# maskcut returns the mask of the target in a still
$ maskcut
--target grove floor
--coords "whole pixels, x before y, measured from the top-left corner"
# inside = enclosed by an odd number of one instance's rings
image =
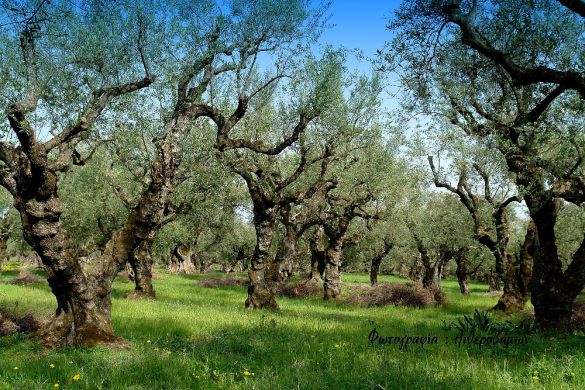
[[[530,335],[527,345],[479,349],[478,345],[459,345],[454,342],[455,331],[445,328],[444,323],[493,306],[498,298],[485,293],[484,285],[472,284],[470,296],[461,296],[455,280],[443,280],[443,289],[449,302],[441,307],[420,309],[391,306],[367,309],[334,302],[323,302],[320,298],[278,299],[281,308],[279,312],[245,310],[243,305],[246,295],[246,287],[206,289],[198,286],[198,280],[219,274],[183,276],[161,272],[162,279],[154,281],[158,297],[158,301],[128,301],[122,295],[133,287],[122,278],[115,282],[113,293],[113,319],[117,334],[127,340],[132,348],[127,350],[106,348],[45,350],[22,335],[0,338],[0,389],[320,389],[585,389],[585,336],[580,332],[568,336]],[[27,286],[15,286],[7,283],[15,276],[16,272],[3,272],[0,276],[0,304],[49,317],[56,304],[45,282]],[[374,327],[380,336],[436,336],[439,343],[400,350],[398,345],[380,345],[369,341],[368,336]],[[367,283],[366,274],[343,274],[345,283]],[[381,276],[382,281],[406,282],[398,277]],[[508,319],[494,314],[499,321]]]

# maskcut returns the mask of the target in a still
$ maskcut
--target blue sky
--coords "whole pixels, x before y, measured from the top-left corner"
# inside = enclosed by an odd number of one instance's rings
[[[358,48],[362,50],[367,57],[372,58],[377,50],[382,48],[385,42],[389,40],[390,34],[385,28],[389,18],[402,1],[399,0],[334,0],[333,4],[330,11],[331,16],[330,23],[336,25],[326,30],[321,38],[321,42],[335,46],[341,45],[349,49]]]
[[[391,34],[386,28],[389,19],[402,2],[402,0],[334,0],[329,13],[331,17],[328,24],[333,26],[324,31],[319,42],[324,45],[330,44],[335,47],[343,46],[348,49],[360,49],[366,58],[373,59],[377,50],[382,49],[385,43],[391,39]],[[396,96],[399,92],[397,85],[396,75],[388,74],[388,84],[382,97],[384,107],[390,111],[398,105]],[[347,59],[350,67],[365,73],[371,72],[373,66],[367,61],[358,61],[351,56]]]

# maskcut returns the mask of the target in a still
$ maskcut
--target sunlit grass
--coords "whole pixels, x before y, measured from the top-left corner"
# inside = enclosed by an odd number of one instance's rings
[[[128,301],[121,297],[133,287],[123,280],[117,280],[114,286],[113,316],[116,332],[130,343],[130,350],[114,350],[105,348],[45,350],[18,335],[0,339],[0,389],[48,389],[59,383],[59,388],[124,389],[242,388],[283,389],[423,388],[434,389],[518,389],[522,388],[577,389],[585,388],[585,337],[578,335],[564,337],[530,336],[529,345],[480,350],[476,347],[459,347],[444,341],[454,334],[443,327],[443,322],[492,307],[498,299],[485,293],[485,285],[471,284],[471,296],[462,297],[454,280],[442,282],[449,303],[442,307],[416,309],[393,306],[367,309],[335,303],[325,303],[320,298],[297,299],[279,298],[280,312],[248,311],[242,307],[247,293],[244,287],[205,289],[198,286],[197,281],[210,275],[180,276],[163,273],[163,280],[154,280],[158,301]],[[16,273],[10,272],[0,275],[0,304],[11,305],[18,301],[17,310],[30,310],[49,316],[55,305],[45,284],[22,287],[6,284]],[[400,351],[397,346],[372,346],[367,339],[374,323],[381,334],[389,336],[415,335],[431,335],[439,337],[439,345],[412,346],[406,351]],[[346,282],[368,282],[366,274],[343,275]],[[395,277],[381,276],[382,281],[405,281]]]

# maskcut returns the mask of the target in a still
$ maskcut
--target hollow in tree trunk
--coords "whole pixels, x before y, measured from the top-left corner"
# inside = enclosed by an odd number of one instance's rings
[[[173,250],[171,256],[171,261],[170,272],[174,273],[183,274],[190,274],[195,272],[195,267],[191,259],[191,252],[187,246],[183,245],[176,245]]]

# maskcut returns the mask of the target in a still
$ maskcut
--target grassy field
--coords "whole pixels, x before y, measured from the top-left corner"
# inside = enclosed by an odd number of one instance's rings
[[[453,343],[455,332],[443,327],[443,321],[452,321],[477,309],[486,310],[495,304],[497,298],[486,294],[484,285],[471,284],[471,296],[460,296],[455,280],[447,280],[442,283],[449,303],[442,307],[418,309],[391,306],[367,309],[335,303],[326,303],[317,298],[279,299],[280,312],[248,311],[243,308],[246,292],[244,287],[205,289],[198,286],[196,281],[211,275],[178,276],[162,273],[162,279],[154,281],[159,301],[127,301],[121,296],[132,287],[127,281],[117,281],[114,287],[113,314],[115,330],[132,345],[128,350],[102,348],[45,350],[21,335],[0,338],[0,389],[233,389],[443,389],[585,389],[585,338],[581,333],[560,337],[529,335],[527,345],[481,348],[476,345],[459,346]],[[0,277],[0,304],[13,306],[18,301],[17,310],[49,315],[55,306],[45,283],[23,287],[6,284],[16,274],[4,272]],[[401,351],[397,345],[372,345],[368,339],[374,323],[381,336],[437,336],[436,345],[412,346]],[[365,274],[345,274],[345,283],[368,282]],[[382,276],[380,280],[405,281],[394,277]]]

